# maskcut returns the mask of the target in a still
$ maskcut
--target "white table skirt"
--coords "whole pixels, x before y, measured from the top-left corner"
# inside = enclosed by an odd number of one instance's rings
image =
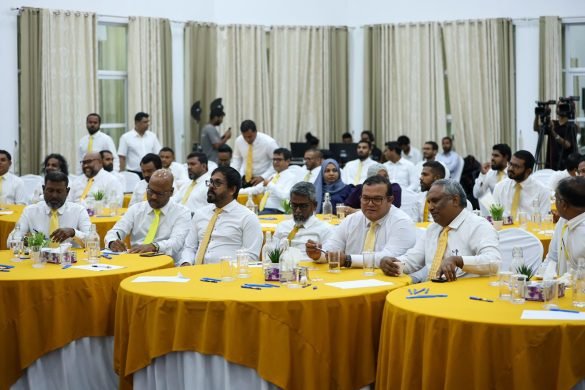
[[[10,390],[81,390],[98,390],[117,389],[119,380],[113,368],[113,337],[86,337],[74,341],[62,348],[51,352],[38,359],[26,370],[24,375],[12,386]]]

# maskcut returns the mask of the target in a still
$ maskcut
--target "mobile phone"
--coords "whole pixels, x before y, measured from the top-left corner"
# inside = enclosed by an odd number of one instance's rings
[[[434,278],[430,280],[433,282],[438,283],[442,283],[447,282],[447,279],[443,278]]]

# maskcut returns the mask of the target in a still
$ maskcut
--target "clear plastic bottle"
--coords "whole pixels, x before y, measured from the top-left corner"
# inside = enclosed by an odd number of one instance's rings
[[[512,251],[512,262],[510,263],[510,267],[509,271],[510,271],[515,274],[518,273],[518,269],[523,266],[525,265],[525,263],[523,255],[523,251],[521,247],[514,247]]]
[[[333,209],[332,204],[330,199],[330,195],[329,193],[325,193],[325,197],[322,206],[322,213],[324,216],[324,220],[328,221],[332,219]]]
[[[263,269],[269,268],[270,264],[271,266],[271,261],[268,255],[269,253],[272,249],[272,234],[269,230],[265,235],[265,242],[263,247],[262,248],[262,255]]]
[[[253,200],[253,196],[252,194],[248,194],[247,201],[245,206],[251,211],[255,213],[257,213],[257,212],[256,206]]]
[[[89,264],[95,264],[99,262],[100,254],[100,237],[97,232],[96,225],[92,223],[90,232],[86,238],[86,248],[88,259]]]
[[[573,284],[572,298],[573,306],[580,308],[585,308],[585,258],[579,258],[577,268],[572,280]]]
[[[532,202],[532,218],[531,218],[533,223],[540,228],[541,226],[543,217],[540,212],[540,207],[538,199],[534,199]]]
[[[10,240],[9,245],[13,255],[12,260],[14,262],[21,262],[20,256],[23,249],[23,237],[22,233],[20,229],[20,225],[16,224],[16,225]]]

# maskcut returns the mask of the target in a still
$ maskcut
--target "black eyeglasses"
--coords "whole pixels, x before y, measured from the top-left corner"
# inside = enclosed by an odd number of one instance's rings
[[[362,194],[361,199],[360,197],[362,203],[367,204],[371,202],[372,203],[375,205],[381,205],[384,200],[388,198],[389,197],[385,197],[379,196],[380,197],[375,197],[363,196]]]
[[[218,188],[225,183],[221,181],[213,179],[210,179],[205,181],[206,186],[209,187],[210,185],[214,187],[214,188]]]
[[[162,197],[168,195],[172,193],[172,191],[167,191],[161,192],[155,191],[148,187],[147,186],[146,192],[150,195],[155,195],[158,197]]]

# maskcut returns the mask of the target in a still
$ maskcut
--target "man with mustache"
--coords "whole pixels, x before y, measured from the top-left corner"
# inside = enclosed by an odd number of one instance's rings
[[[137,183],[133,191],[129,206],[136,204],[145,200],[147,200],[147,196],[146,192],[149,181],[151,177],[156,170],[162,169],[162,161],[158,155],[153,153],[148,153],[141,159],[140,163],[140,167],[143,179]]]
[[[113,156],[113,168],[117,173],[119,170],[119,157],[118,159],[115,143],[111,137],[100,130],[101,122],[101,116],[96,113],[89,113],[86,118],[86,126],[88,134],[82,137],[78,146],[78,158],[81,159],[85,154],[93,152],[99,152],[103,150],[109,151]],[[76,173],[81,173],[79,166]]]
[[[191,152],[187,157],[187,165],[189,181],[183,183],[181,188],[173,197],[173,201],[181,204],[187,207],[191,212],[195,212],[198,209],[207,206],[207,189],[206,181],[210,179],[210,174],[208,171],[208,160],[206,154],[199,152]]]
[[[102,160],[101,156],[99,152],[92,152],[85,155],[81,163],[83,175],[79,177],[72,183],[68,198],[69,201],[84,203],[89,199],[93,199],[95,194],[99,191],[103,192],[108,196],[112,194],[119,202],[122,202],[123,191],[117,179],[110,173],[103,169]]]
[[[493,194],[493,191],[497,183],[498,183],[507,177],[507,167],[512,154],[510,147],[506,144],[497,144],[492,147],[491,162],[482,163],[480,174],[475,181],[473,189],[473,196],[478,199],[482,197],[487,193]],[[487,216],[487,210],[483,213]]]

